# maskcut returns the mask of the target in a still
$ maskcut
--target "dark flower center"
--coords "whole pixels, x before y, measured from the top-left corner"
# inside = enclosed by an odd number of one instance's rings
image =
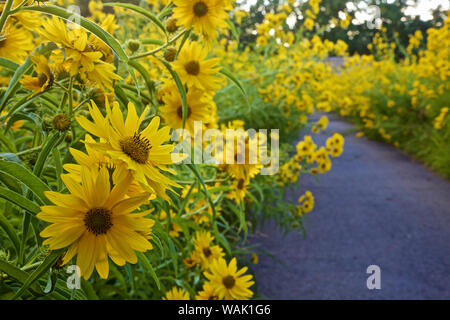
[[[177,110],[177,114],[181,120],[182,118],[183,120],[183,110],[182,106],[179,106]],[[190,113],[190,109],[188,106],[187,111],[186,119],[189,118]]]
[[[235,280],[233,276],[229,275],[230,276],[227,276],[223,278],[223,282],[224,286],[228,289],[232,289],[234,286],[236,281]]]
[[[56,130],[63,132],[69,129],[70,127],[70,119],[67,115],[63,114],[57,114],[53,119],[53,123]]]
[[[200,73],[200,65],[198,62],[198,61],[193,60],[185,64],[185,69],[188,74],[196,76]]]
[[[204,247],[203,252],[206,258],[210,257],[212,254],[212,252],[210,248],[208,247],[206,248],[205,249]]]
[[[196,3],[193,8],[194,13],[197,17],[201,17],[205,16],[208,12],[208,6],[202,1],[200,1]]]
[[[119,142],[123,152],[136,162],[140,164],[146,164],[149,156],[149,151],[151,147],[149,140],[140,136],[140,134],[136,134],[132,137],[126,137]]]
[[[85,225],[88,231],[96,235],[96,236],[102,234],[106,234],[109,229],[113,226],[111,219],[112,212],[104,208],[93,208],[86,213],[84,220]]]
[[[46,83],[48,79],[47,75],[45,74],[39,74],[38,77],[38,81],[39,87],[43,87]]]
[[[245,183],[244,179],[240,179],[238,182],[237,187],[239,190],[242,190],[244,186],[244,181]]]

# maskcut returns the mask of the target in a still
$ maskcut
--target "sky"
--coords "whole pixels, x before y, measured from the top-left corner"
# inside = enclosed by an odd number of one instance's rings
[[[420,16],[422,20],[428,20],[432,19],[431,13],[431,9],[432,10],[436,8],[440,5],[442,5],[443,9],[446,10],[450,10],[450,1],[448,0],[419,0],[418,3],[417,7],[411,7],[407,9],[406,14],[409,15],[418,15]],[[255,0],[249,0],[247,6],[246,6],[248,9],[249,5],[253,4],[257,1]],[[322,0],[325,1],[333,1],[331,0]]]

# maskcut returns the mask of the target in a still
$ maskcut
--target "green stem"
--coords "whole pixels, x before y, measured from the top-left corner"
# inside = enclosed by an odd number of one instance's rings
[[[166,48],[170,45],[175,42],[182,36],[186,33],[186,30],[184,30],[175,36],[165,44],[162,46],[158,48],[140,55],[134,56],[129,58],[132,60],[143,58],[148,56],[153,55]]]
[[[34,268],[42,264],[42,261],[40,261],[29,265],[27,265],[21,268],[22,271],[26,271]]]
[[[69,105],[69,118],[72,119],[73,113],[73,79],[71,76],[70,78],[68,91]]]
[[[60,113],[63,109],[65,103],[66,103],[69,94],[66,90],[66,92],[64,92],[63,97],[58,108],[58,110]]]
[[[10,14],[10,13],[13,3],[14,0],[7,0],[6,4],[0,17],[0,35],[2,31],[7,19]]]
[[[38,151],[39,151],[43,148],[40,146],[38,147],[34,147],[36,148],[29,149],[16,153],[17,156],[24,156],[24,155]]]

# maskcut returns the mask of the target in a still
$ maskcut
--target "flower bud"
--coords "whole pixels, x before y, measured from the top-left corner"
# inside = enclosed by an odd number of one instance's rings
[[[173,18],[169,18],[166,23],[166,27],[168,32],[171,33],[173,33],[177,31],[178,29],[177,23],[177,19]]]
[[[177,49],[174,47],[170,47],[166,49],[164,53],[164,59],[169,62],[173,62],[176,58],[177,53]]]
[[[128,43],[128,47],[133,53],[138,51],[139,50],[141,46],[141,42],[138,40],[129,40]]]
[[[70,121],[69,117],[65,114],[57,114],[53,119],[53,125],[55,129],[61,132],[67,131],[70,127]]]

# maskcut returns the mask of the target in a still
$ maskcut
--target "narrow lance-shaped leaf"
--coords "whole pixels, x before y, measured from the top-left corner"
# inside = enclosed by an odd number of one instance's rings
[[[13,300],[17,299],[22,296],[24,292],[40,278],[46,272],[53,266],[60,256],[62,252],[62,250],[58,250],[54,251],[51,251],[50,253],[45,259],[39,267],[30,275],[24,283],[23,285],[17,292],[13,299]]]
[[[28,57],[22,65],[17,68],[14,74],[11,78],[8,86],[5,93],[4,94],[0,100],[0,112],[3,111],[4,107],[5,106],[7,101],[16,93],[20,85],[20,83],[19,82],[23,75],[27,73],[31,70],[32,64],[30,57]]]
[[[23,284],[24,283],[26,282],[30,275],[26,272],[7,262],[0,260],[0,271],[1,271],[7,274],[7,275]],[[43,293],[41,289],[37,283],[29,286],[30,289],[34,292],[38,294],[42,294]]]
[[[238,87],[248,103],[248,97],[246,92],[239,80],[238,80],[234,74],[225,68],[221,66],[221,70],[219,72],[225,76],[229,79]]]
[[[0,227],[3,229],[10,239],[18,255],[20,248],[20,241],[14,228],[2,213],[0,213]]]
[[[19,66],[18,64],[8,59],[1,57],[0,58],[0,66],[1,66],[12,71],[16,71],[16,70]]]
[[[151,79],[150,76],[145,68],[138,62],[134,60],[129,60],[129,65],[131,66],[139,72],[144,79],[145,82],[149,92],[150,96],[153,97],[154,95],[155,88],[154,83]],[[137,82],[136,87],[139,91],[139,86]]]
[[[44,203],[50,204],[45,196],[44,192],[51,189],[39,178],[26,168],[17,163],[9,161],[0,160],[0,172],[3,172],[13,177],[22,183],[30,190]]]
[[[32,213],[37,214],[41,211],[39,206],[34,202],[19,194],[3,187],[0,187],[0,198],[2,198],[10,202],[27,211]]]
[[[167,31],[164,25],[159,19],[159,18],[154,15],[146,10],[138,6],[132,4],[126,3],[104,3],[103,5],[105,6],[120,7],[128,9],[138,13],[144,16],[150,20],[161,30],[162,30],[165,35],[167,35]]]
[[[175,82],[178,90],[180,94],[182,104],[183,126],[182,124],[183,130],[185,127],[186,120],[188,113],[188,107],[186,90],[181,80],[178,75],[172,68],[170,64],[165,61],[158,58],[159,61],[164,65],[171,75]]]
[[[161,288],[159,280],[153,268],[145,255],[141,252],[137,252],[137,255],[143,266],[146,270],[150,272],[150,274],[154,280],[159,290]]]

